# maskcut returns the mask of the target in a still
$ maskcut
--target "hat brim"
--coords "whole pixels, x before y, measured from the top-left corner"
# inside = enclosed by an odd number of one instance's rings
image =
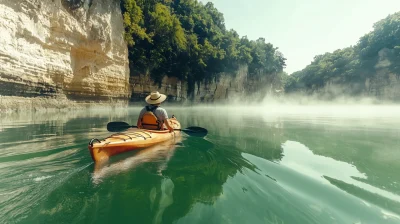
[[[162,96],[160,98],[156,100],[152,100],[151,97],[151,95],[147,96],[145,99],[145,101],[149,104],[156,104],[164,102],[166,100],[167,96],[163,94],[159,94]]]

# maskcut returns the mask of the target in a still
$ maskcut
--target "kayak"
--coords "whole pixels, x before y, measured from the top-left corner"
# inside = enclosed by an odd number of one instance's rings
[[[92,158],[94,162],[103,162],[108,160],[112,156],[126,152],[145,148],[153,146],[171,139],[173,139],[181,134],[181,130],[176,130],[173,132],[169,132],[169,130],[153,130],[143,129],[131,128],[123,132],[113,134],[103,140],[93,139],[89,142],[88,148]],[[175,129],[181,129],[181,125],[175,118],[170,119],[171,126]]]

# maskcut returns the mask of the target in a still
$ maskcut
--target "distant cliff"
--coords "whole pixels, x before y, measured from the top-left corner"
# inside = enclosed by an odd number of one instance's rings
[[[58,97],[75,100],[95,100],[126,99],[130,98],[128,56],[127,47],[123,37],[123,24],[119,0],[21,0],[15,1],[7,0],[0,3],[0,95],[5,96],[15,96],[32,98],[45,96]]]
[[[281,94],[276,92],[284,87],[281,79],[274,75],[259,77],[249,77],[248,68],[246,65],[241,65],[236,73],[223,73],[219,75],[218,79],[198,82],[192,92],[188,91],[188,83],[181,81],[175,77],[164,76],[162,80],[159,84],[154,82],[149,75],[131,76],[130,83],[132,91],[132,101],[143,101],[144,97],[151,91],[156,89],[168,95],[168,100],[174,102],[197,103],[224,103],[244,100],[251,101],[256,101],[263,98],[268,95],[275,96]]]
[[[373,73],[366,77],[361,77],[360,80],[350,81],[352,82],[343,83],[341,79],[335,78],[330,79],[324,87],[322,88],[310,90],[323,96],[341,96],[345,95],[350,96],[361,96],[365,97],[374,98],[381,100],[400,101],[400,75],[392,71],[391,66],[394,63],[399,63],[391,61],[390,55],[393,51],[386,48],[382,49],[378,54],[379,56],[377,62],[373,66]]]
[[[400,101],[400,11],[374,24],[374,30],[360,38],[359,42],[354,46],[338,50],[334,52],[316,56],[313,62],[303,70],[293,73],[289,78],[285,89],[287,93],[297,94],[300,92],[307,94],[313,94],[323,98],[331,99],[340,96],[351,96],[375,98],[379,100]]]

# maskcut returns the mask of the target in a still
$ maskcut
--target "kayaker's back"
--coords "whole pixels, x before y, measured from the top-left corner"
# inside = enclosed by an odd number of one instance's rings
[[[144,107],[141,111],[139,115],[140,125],[138,122],[138,126],[141,126],[144,129],[155,130],[159,130],[166,129],[165,125],[163,123],[164,120],[168,119],[168,117],[167,113],[165,109],[158,106],[151,106],[152,105]]]

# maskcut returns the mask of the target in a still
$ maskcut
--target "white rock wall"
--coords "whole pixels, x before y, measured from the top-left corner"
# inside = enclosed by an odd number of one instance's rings
[[[0,95],[33,97],[32,96],[64,95],[68,98],[75,99],[102,99],[119,98],[128,99],[130,95],[127,48],[123,38],[123,22],[119,4],[119,0],[83,0],[77,9],[73,3],[80,2],[75,0],[0,0]]]

